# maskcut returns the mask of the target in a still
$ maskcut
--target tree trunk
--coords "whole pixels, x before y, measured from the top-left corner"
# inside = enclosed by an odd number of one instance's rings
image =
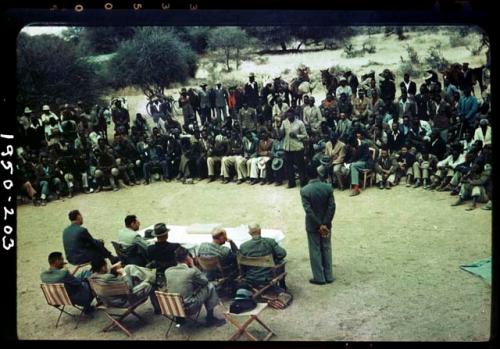
[[[281,42],[280,44],[283,51],[287,51],[287,47],[285,42]]]
[[[236,67],[237,71],[239,69],[240,59],[240,50],[238,47],[236,50]]]
[[[229,49],[226,49],[225,52],[226,57],[226,61],[227,71],[230,71],[229,58],[230,60],[230,53]]]

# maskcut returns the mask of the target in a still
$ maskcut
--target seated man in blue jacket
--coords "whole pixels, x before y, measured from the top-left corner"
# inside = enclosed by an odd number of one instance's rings
[[[83,227],[83,218],[81,214],[78,210],[73,210],[67,215],[72,224],[63,230],[63,243],[66,256],[69,262],[74,265],[87,263],[97,258],[108,258],[113,264],[119,261],[118,257],[112,255],[110,251],[106,249],[102,240],[94,239],[90,234],[87,229]]]
[[[64,260],[63,254],[60,252],[53,252],[48,255],[48,260],[50,267],[49,269],[41,273],[40,277],[42,282],[47,284],[64,283],[67,292],[71,301],[76,305],[83,306],[85,315],[95,311],[95,308],[90,305],[94,297],[90,289],[87,279],[91,274],[88,270],[80,272],[76,277],[63,267],[67,264]]]

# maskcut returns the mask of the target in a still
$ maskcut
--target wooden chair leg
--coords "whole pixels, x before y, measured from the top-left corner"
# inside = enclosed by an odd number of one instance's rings
[[[117,320],[112,317],[112,316],[105,312],[106,316],[113,322],[102,330],[104,332],[105,332],[109,331],[115,327],[118,327],[123,331],[130,337],[132,336],[130,332]]]

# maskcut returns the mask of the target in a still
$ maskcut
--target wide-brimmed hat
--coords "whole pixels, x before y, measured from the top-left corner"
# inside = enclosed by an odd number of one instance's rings
[[[24,112],[25,114],[30,113],[32,113],[32,111],[29,107],[25,107]]]
[[[325,166],[329,166],[331,163],[331,157],[328,156],[328,155],[325,155],[321,156],[319,160],[321,164]]]
[[[257,167],[261,170],[265,169],[266,167],[266,162],[267,162],[265,158],[260,158],[258,162],[257,163]]]
[[[166,224],[164,223],[158,223],[154,225],[154,230],[152,235],[155,237],[163,236],[168,234],[169,230],[166,226]]]
[[[274,171],[277,171],[281,169],[283,165],[283,161],[284,162],[282,158],[274,158],[272,161],[272,162],[271,166]]]
[[[235,295],[234,300],[245,299],[251,299],[252,297],[252,292],[247,289],[241,288],[237,290]]]

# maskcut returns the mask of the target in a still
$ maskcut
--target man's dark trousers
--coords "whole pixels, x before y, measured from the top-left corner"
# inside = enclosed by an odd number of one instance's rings
[[[288,180],[288,187],[296,187],[295,178],[295,172],[294,165],[296,165],[299,173],[301,186],[305,186],[305,175],[304,150],[298,151],[285,151],[284,156],[285,163]]]

